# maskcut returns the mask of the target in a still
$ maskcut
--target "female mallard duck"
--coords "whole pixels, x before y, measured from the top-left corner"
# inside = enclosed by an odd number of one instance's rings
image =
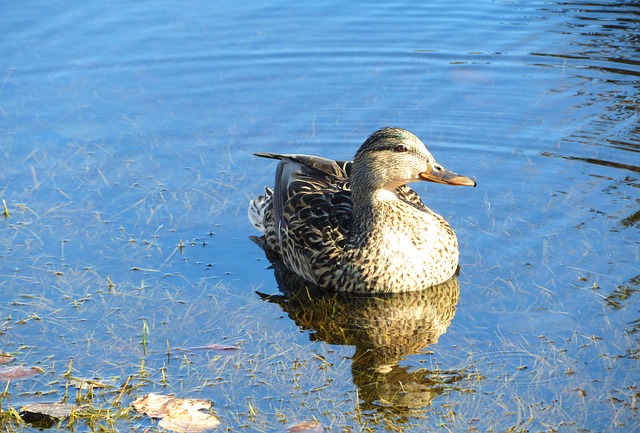
[[[258,240],[270,261],[322,288],[361,293],[407,292],[430,287],[446,281],[456,273],[459,253],[456,236],[447,222],[424,205],[417,193],[408,187],[406,183],[423,180],[451,185],[475,186],[475,181],[447,170],[435,160],[420,140],[409,131],[398,128],[383,128],[372,134],[357,151],[353,161],[335,161],[315,156],[256,153],[261,157],[279,159],[274,190],[266,188],[265,194],[252,200],[249,209],[249,217],[253,225],[265,235]]]

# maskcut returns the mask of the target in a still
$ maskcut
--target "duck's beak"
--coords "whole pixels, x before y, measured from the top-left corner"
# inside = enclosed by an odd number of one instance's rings
[[[419,173],[418,177],[422,180],[438,183],[456,186],[476,186],[476,182],[468,177],[460,175],[450,171],[438,164],[433,164],[427,171]]]

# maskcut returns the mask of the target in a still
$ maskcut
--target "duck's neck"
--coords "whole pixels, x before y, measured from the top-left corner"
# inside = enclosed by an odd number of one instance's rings
[[[358,161],[354,160],[353,168],[350,180],[351,195],[352,201],[353,230],[363,233],[369,231],[382,220],[384,220],[385,209],[387,209],[399,200],[396,190],[399,185],[390,184],[387,177],[383,175],[384,169],[370,164],[366,161]]]
[[[352,203],[353,229],[357,232],[368,232],[383,219],[389,208],[398,203],[399,199],[395,189],[382,188],[373,190],[371,189],[359,190],[356,186],[355,191],[352,187]]]

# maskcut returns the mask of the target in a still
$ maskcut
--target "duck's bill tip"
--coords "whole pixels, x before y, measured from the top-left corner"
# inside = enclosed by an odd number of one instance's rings
[[[458,186],[469,186],[476,187],[477,183],[472,179],[468,177],[464,176],[457,176],[449,181],[448,184]]]
[[[421,180],[450,185],[455,186],[469,186],[476,187],[476,182],[472,179],[468,177],[460,175],[442,168],[438,171],[434,170],[420,173],[419,177]]]

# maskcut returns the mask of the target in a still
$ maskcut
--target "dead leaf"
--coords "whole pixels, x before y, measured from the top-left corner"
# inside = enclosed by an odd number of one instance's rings
[[[0,381],[16,380],[20,380],[29,378],[42,373],[42,370],[35,367],[28,368],[21,366],[15,366],[17,367],[12,367],[0,369]]]
[[[143,413],[152,418],[161,418],[167,414],[167,405],[176,398],[168,396],[152,393],[151,393],[144,397],[140,397],[133,401],[132,405],[136,411]]]
[[[25,413],[29,414],[38,415],[42,415],[47,416],[58,419],[62,419],[70,416],[72,411],[75,406],[71,404],[67,403],[60,403],[54,402],[52,403],[40,403],[30,404],[26,405],[21,408],[21,414]]]
[[[177,432],[192,433],[200,432],[212,429],[220,424],[219,420],[214,416],[198,411],[186,411],[182,412],[173,412],[169,415],[162,418],[158,424],[159,427]]]
[[[212,429],[220,424],[218,418],[202,410],[210,410],[212,405],[211,401],[198,399],[184,399],[151,393],[146,396],[137,398],[132,404],[135,410],[153,418],[161,418],[159,426],[168,430],[186,433],[194,433]]]
[[[70,416],[74,407],[74,405],[66,403],[37,403],[35,404],[28,404],[21,408],[20,413],[20,417],[26,422],[42,428],[52,428],[59,420],[64,419]]]
[[[305,420],[298,422],[289,424],[285,426],[283,431],[287,433],[321,433],[325,432],[324,426],[315,420]]]

